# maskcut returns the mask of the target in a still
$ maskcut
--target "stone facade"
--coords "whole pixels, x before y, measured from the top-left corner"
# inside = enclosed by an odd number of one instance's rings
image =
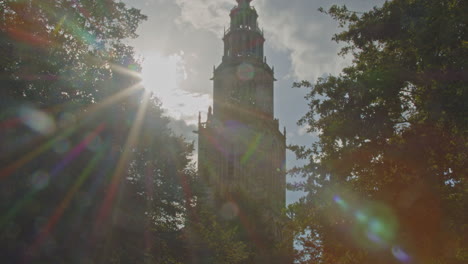
[[[230,213],[233,217],[240,213],[246,215],[261,215],[257,220],[273,241],[281,239],[281,211],[285,206],[286,178],[285,167],[286,131],[280,133],[278,120],[274,118],[274,69],[268,65],[263,53],[264,36],[257,23],[258,14],[250,4],[250,0],[238,0],[238,5],[230,11],[231,25],[224,35],[224,53],[221,64],[213,69],[213,107],[209,109],[206,123],[199,118],[198,164],[200,176],[207,184],[209,190],[216,194],[216,204],[222,210],[223,204],[234,203],[236,208]],[[238,201],[234,193],[243,195],[243,202]],[[250,202],[257,205],[255,208],[246,204]]]

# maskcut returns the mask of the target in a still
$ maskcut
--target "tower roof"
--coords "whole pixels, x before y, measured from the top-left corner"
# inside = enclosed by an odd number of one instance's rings
[[[251,4],[249,3],[253,0],[236,0],[240,8],[241,7],[247,7]]]

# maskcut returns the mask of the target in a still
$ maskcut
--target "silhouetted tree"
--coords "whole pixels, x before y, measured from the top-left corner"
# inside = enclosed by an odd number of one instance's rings
[[[186,237],[190,247],[191,254],[191,258],[187,263],[199,264],[204,263],[222,263],[237,264],[246,263],[251,255],[252,248],[248,247],[247,239],[241,236],[239,223],[234,223],[230,221],[234,218],[236,213],[232,211],[224,212],[210,200],[213,199],[204,191],[203,184],[197,182],[195,190],[197,194],[197,202],[187,222]]]
[[[435,1],[423,0],[387,1],[383,6],[364,13],[351,12],[345,7],[334,6],[327,12],[347,30],[334,36],[334,40],[348,44],[341,52],[353,56],[353,63],[338,76],[321,77],[315,85],[305,81],[294,86],[311,88],[307,98],[311,109],[298,123],[318,133],[320,139],[309,148],[292,146],[298,157],[308,161],[307,165],[294,171],[307,177],[303,185],[295,186],[309,193],[293,210],[304,250],[312,254],[312,260],[302,255],[302,263],[465,263],[468,259],[467,223],[468,219],[467,165],[468,149],[468,76],[466,67],[468,30],[466,16],[468,5],[466,1],[450,0]]]
[[[184,263],[187,257],[183,231],[185,217],[193,199],[192,184],[194,172],[189,165],[192,146],[168,129],[168,119],[164,117],[157,99],[142,89],[138,75],[140,67],[132,48],[122,41],[136,36],[135,31],[145,16],[137,10],[115,1],[67,0],[47,1],[25,0],[21,1],[0,1],[0,211],[0,258],[8,263]]]

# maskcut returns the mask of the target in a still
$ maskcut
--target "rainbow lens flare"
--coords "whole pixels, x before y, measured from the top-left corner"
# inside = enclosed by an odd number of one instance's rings
[[[237,69],[237,76],[240,80],[245,81],[247,81],[253,79],[255,75],[255,70],[253,66],[247,63],[243,63],[239,65]]]
[[[340,196],[336,195],[335,195],[333,199],[335,202],[336,203],[339,205],[342,210],[346,210],[350,207],[348,205]]]
[[[411,257],[398,246],[393,246],[391,250],[394,257],[401,262],[406,263],[410,263],[411,261]]]
[[[56,125],[54,119],[44,112],[30,107],[23,107],[19,109],[19,116],[21,121],[27,126],[33,130],[41,134],[46,135],[53,133],[56,129]]]
[[[342,198],[348,195],[341,195],[335,194],[332,199],[334,203],[336,203],[343,213],[343,216],[350,219],[350,232],[356,244],[363,248],[374,250],[390,250],[393,256],[399,261],[405,263],[411,263],[411,257],[399,247],[395,245],[396,236],[398,228],[398,219],[390,208],[383,203],[375,202],[358,202],[352,199]]]

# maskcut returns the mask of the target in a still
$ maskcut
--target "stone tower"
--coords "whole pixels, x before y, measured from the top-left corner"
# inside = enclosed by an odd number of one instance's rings
[[[263,228],[262,232],[268,237],[269,241],[281,240],[281,223],[280,214],[285,205],[285,191],[286,186],[285,169],[286,131],[280,133],[278,120],[274,118],[274,69],[268,65],[264,56],[264,36],[257,23],[258,14],[250,4],[251,0],[237,0],[238,5],[230,11],[230,28],[223,33],[224,51],[221,64],[213,69],[213,108],[209,108],[207,120],[203,122],[199,116],[198,164],[200,175],[216,198],[216,203],[221,211],[232,210],[226,214],[236,217],[237,214],[248,215],[255,215],[257,219],[250,219]],[[243,197],[242,201],[238,200],[239,194]]]

